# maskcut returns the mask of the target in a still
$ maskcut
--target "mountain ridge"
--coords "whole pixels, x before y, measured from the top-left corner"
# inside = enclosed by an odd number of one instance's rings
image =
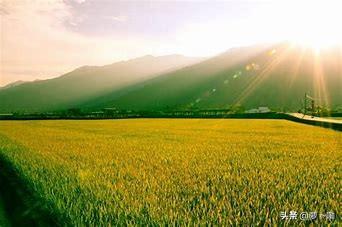
[[[28,83],[0,92],[0,111],[18,110],[23,111],[41,111],[60,110],[70,108],[78,108],[86,110],[97,110],[109,107],[128,110],[145,111],[153,111],[183,109],[231,108],[237,106],[248,109],[263,106],[280,111],[296,111],[302,107],[304,94],[307,93],[316,98],[316,104],[329,108],[337,108],[342,106],[342,48],[335,48],[324,50],[320,52],[295,45],[288,42],[269,45],[255,45],[231,49],[211,58],[205,59],[195,59],[187,58],[187,64],[180,63],[181,55],[170,55],[159,57],[148,55],[138,58],[102,66],[83,66],[57,78],[33,83]],[[21,104],[26,104],[21,106],[12,98],[21,87],[30,88],[28,92],[19,91]],[[64,102],[54,105],[49,104],[59,99],[49,93],[55,89]],[[151,68],[162,65],[163,71],[154,70],[151,74]],[[4,94],[8,104],[2,106]],[[93,93],[87,93],[87,89],[91,89]],[[110,80],[115,74],[115,81]],[[132,80],[127,82],[127,78]],[[31,107],[40,107],[35,109]]]
[[[23,111],[47,111],[58,110],[72,107],[94,96],[118,89],[153,77],[197,62],[203,60],[203,58],[192,58],[179,55],[166,55],[164,56],[154,57],[152,56],[148,58],[142,57],[130,60],[118,62],[102,66],[83,66],[55,78],[22,84],[5,90],[0,90],[0,111],[4,112]]]
[[[302,99],[306,91],[318,98],[317,104],[327,107],[334,108],[342,105],[342,88],[341,49],[336,50],[322,51],[320,63],[326,72],[323,79],[317,76],[316,54],[314,50],[305,49],[285,42],[279,44],[267,46],[254,46],[235,49],[193,65],[171,72],[111,94],[84,103],[83,108],[93,108],[112,107],[144,111],[145,110],[220,108],[228,108],[235,105],[239,105],[249,108],[264,106],[279,110],[297,111],[302,105]],[[323,84],[317,84],[317,81],[325,79],[327,88],[323,88]]]

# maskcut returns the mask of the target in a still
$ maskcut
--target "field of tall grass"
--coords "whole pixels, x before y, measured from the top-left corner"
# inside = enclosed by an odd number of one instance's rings
[[[342,133],[337,131],[280,120],[254,120],[162,119],[130,119],[132,120],[64,121],[0,121],[0,157],[9,161],[42,203],[61,217],[65,224],[101,226],[133,224],[139,225],[192,224],[248,225],[252,223],[256,225],[284,223],[309,223],[299,220],[299,212],[310,212],[325,213],[331,211],[336,214],[335,224],[339,222],[338,215],[342,203],[340,195],[341,187]],[[280,212],[287,211],[298,211],[298,220],[281,220]],[[318,217],[317,223],[329,223],[323,219]]]

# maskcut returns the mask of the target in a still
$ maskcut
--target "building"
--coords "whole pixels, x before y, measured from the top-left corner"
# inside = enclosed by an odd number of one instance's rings
[[[259,108],[251,109],[244,112],[246,113],[268,113],[272,111],[267,107],[257,107]]]

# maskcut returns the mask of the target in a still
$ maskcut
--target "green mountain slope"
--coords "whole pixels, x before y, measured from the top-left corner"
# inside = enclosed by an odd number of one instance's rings
[[[201,58],[190,58],[179,55],[168,55],[159,57],[147,56],[127,61],[118,62],[110,65],[100,66],[86,66],[79,68],[60,77],[53,79],[26,83],[11,87],[0,89],[0,112],[21,111],[46,111],[62,109],[73,107],[80,103],[92,98],[124,87],[136,83],[152,78],[160,74],[175,70],[202,60]]]
[[[221,55],[191,66],[169,73],[130,87],[116,91],[86,102],[82,107],[96,109],[104,107],[113,107],[136,110],[152,110],[204,108],[224,108],[238,104],[248,108],[264,106],[279,110],[283,109],[295,111],[299,109],[305,92],[317,98],[320,104],[331,107],[342,106],[342,52],[340,47],[333,48],[319,53],[309,49],[305,49],[285,43],[269,47],[257,46],[233,49]]]
[[[6,89],[21,85],[22,84],[26,83],[26,81],[25,81],[20,80],[13,82],[6,85],[2,87],[0,87],[0,91],[2,89]]]

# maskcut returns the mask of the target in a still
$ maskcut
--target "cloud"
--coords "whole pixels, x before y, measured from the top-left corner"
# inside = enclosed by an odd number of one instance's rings
[[[127,21],[127,17],[123,16],[110,16],[109,19],[110,19],[117,22],[123,22]]]
[[[134,2],[118,1],[51,0],[0,0],[1,26],[0,85],[19,79],[23,80],[58,76],[82,65],[101,65],[149,54],[155,55],[180,54],[191,56],[209,56],[217,54],[234,46],[248,45],[252,43],[270,41],[285,36],[286,25],[291,25],[292,31],[295,23],[289,23],[288,11],[294,16],[291,3],[286,10],[276,4],[235,3],[232,1],[200,4],[179,2],[165,3],[154,3],[139,1]]]
[[[76,18],[72,13],[72,6],[61,0],[45,0],[29,1],[21,0],[15,1],[11,0],[5,1],[1,4],[2,20],[1,33],[0,86],[16,80],[30,80],[40,78],[40,79],[58,76],[82,65],[97,65],[108,64],[120,60],[143,55],[151,49],[144,48],[154,45],[148,41],[145,41],[130,37],[93,37],[84,35],[70,30],[66,24],[72,25],[76,28],[82,22],[82,18]],[[123,22],[127,18],[123,17],[111,18],[117,21]]]
[[[79,4],[81,4],[85,2],[87,0],[72,0],[75,2]]]

